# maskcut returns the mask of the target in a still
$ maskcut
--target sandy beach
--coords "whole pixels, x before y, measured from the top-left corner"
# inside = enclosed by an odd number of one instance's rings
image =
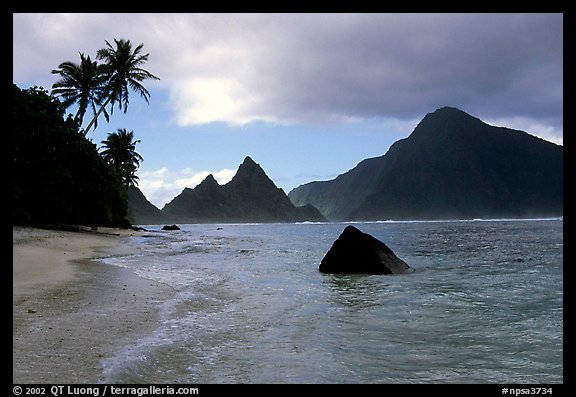
[[[155,328],[159,320],[158,309],[160,304],[174,293],[171,287],[139,277],[130,270],[91,260],[98,257],[125,252],[130,248],[122,244],[128,236],[137,233],[131,230],[99,229],[99,233],[89,232],[71,232],[17,227],[13,227],[13,383],[96,383],[101,380],[102,360],[113,355],[122,347],[139,339]]]

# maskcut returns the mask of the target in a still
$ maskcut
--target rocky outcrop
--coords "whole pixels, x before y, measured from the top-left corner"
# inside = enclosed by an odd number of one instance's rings
[[[163,226],[161,230],[172,231],[181,230],[177,225],[173,224],[174,225],[167,225]]]
[[[353,273],[376,274],[400,274],[414,271],[408,264],[396,256],[392,250],[382,242],[369,234],[362,232],[353,226],[347,226],[339,237],[334,243],[322,260],[319,267],[319,271],[325,273]]]

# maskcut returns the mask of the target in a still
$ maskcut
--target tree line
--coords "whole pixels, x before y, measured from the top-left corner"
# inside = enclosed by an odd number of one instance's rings
[[[97,127],[98,118],[103,114],[107,121],[115,106],[126,112],[128,108],[130,90],[135,91],[149,103],[150,92],[141,84],[146,79],[160,79],[142,68],[150,54],[142,54],[143,43],[133,48],[129,40],[114,40],[114,46],[106,40],[106,47],[97,51],[97,62],[80,52],[80,63],[64,62],[51,72],[62,77],[53,85],[51,94],[39,86],[23,90],[14,85],[13,136],[13,180],[12,193],[13,223],[66,223],[127,226],[127,188],[137,183],[136,171],[143,159],[136,151],[138,140],[134,140],[134,132],[121,128],[106,137],[100,150],[85,137],[89,130]],[[81,127],[89,109],[94,114],[85,129]],[[76,104],[79,108],[74,115],[65,116],[65,110]]]

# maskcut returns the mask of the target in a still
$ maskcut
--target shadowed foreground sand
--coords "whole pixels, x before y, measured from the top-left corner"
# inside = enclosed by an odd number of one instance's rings
[[[175,292],[171,287],[139,277],[130,270],[90,260],[92,258],[125,252],[129,248],[122,244],[126,237],[137,232],[128,230],[100,229],[100,233],[72,232],[13,227],[13,383],[95,383],[101,380],[102,369],[101,360],[113,356],[118,349],[144,336],[155,328],[159,319],[158,306]]]

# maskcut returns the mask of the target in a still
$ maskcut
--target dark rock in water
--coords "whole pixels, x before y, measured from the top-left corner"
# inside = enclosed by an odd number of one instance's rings
[[[370,235],[362,232],[353,226],[347,226],[339,237],[334,243],[322,260],[319,269],[320,272],[329,273],[354,273],[377,274],[400,274],[414,271],[404,261],[397,257],[391,249],[382,242]]]
[[[178,226],[174,224],[175,225],[166,225],[162,227],[162,230],[181,230]]]

